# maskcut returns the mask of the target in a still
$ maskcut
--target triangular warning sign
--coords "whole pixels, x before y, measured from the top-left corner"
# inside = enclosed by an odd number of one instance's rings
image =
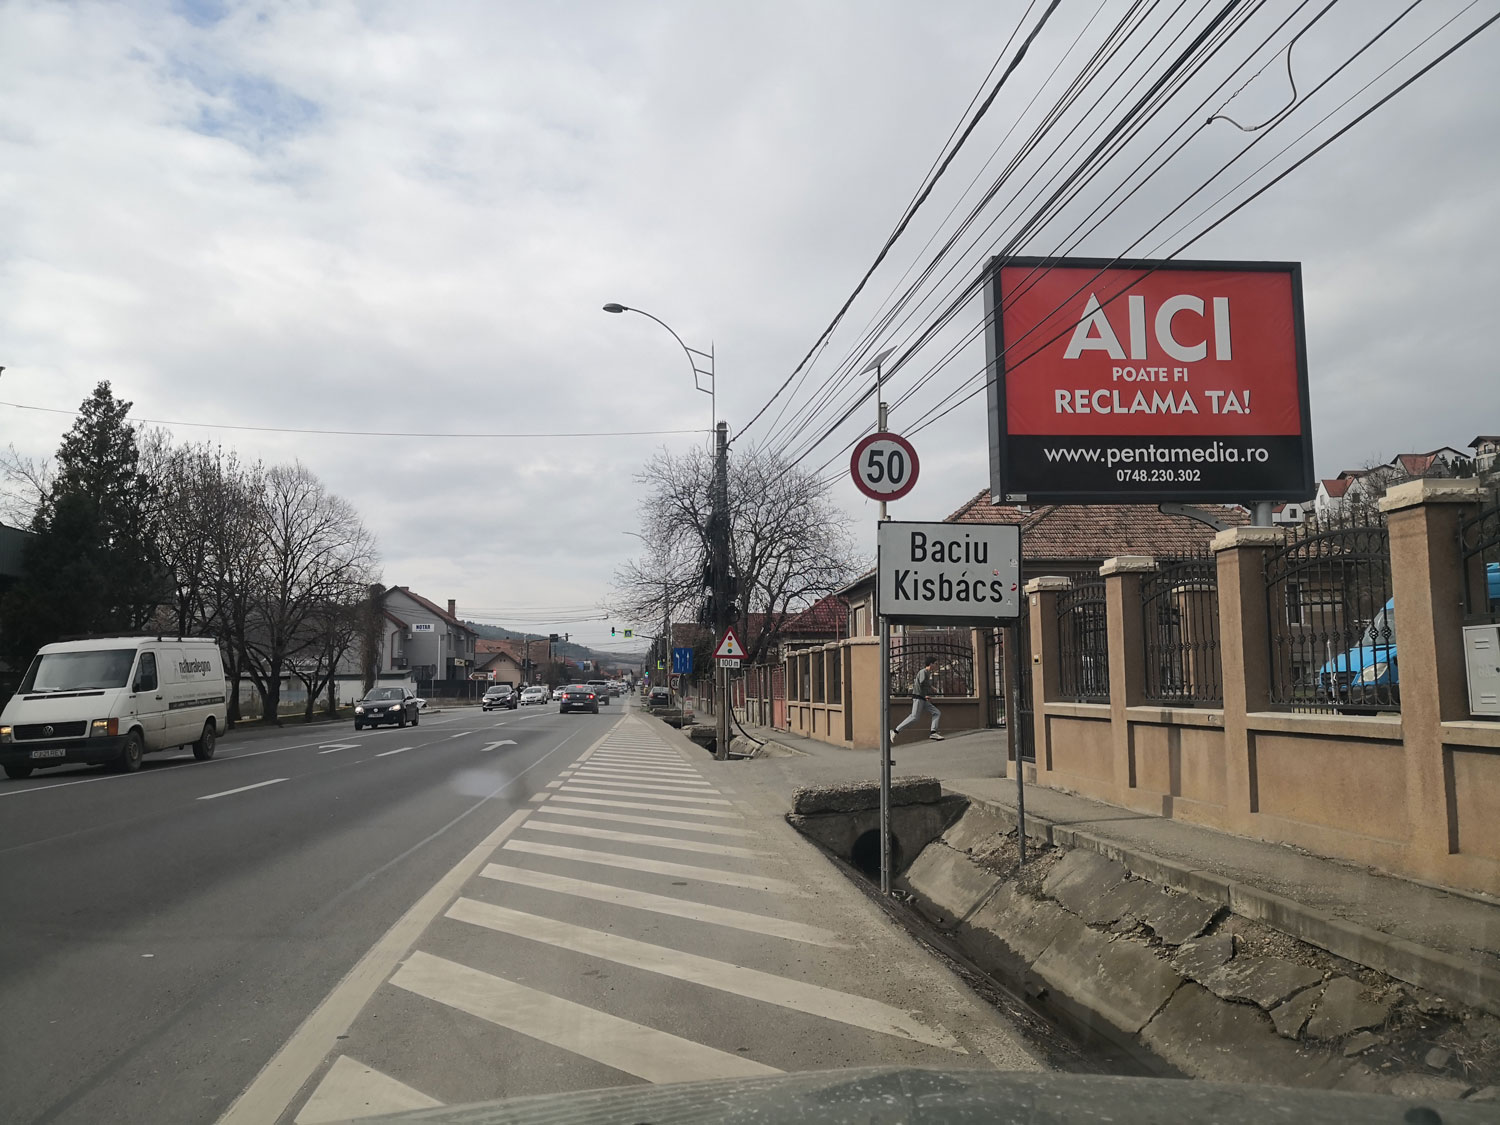
[[[714,653],[715,658],[730,658],[739,659],[745,657],[745,651],[733,627],[730,625]]]

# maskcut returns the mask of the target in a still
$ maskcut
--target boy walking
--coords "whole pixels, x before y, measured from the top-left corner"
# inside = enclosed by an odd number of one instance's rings
[[[930,740],[941,741],[944,737],[939,733],[940,711],[930,701],[930,696],[937,694],[934,667],[937,662],[937,656],[931,656],[926,659],[913,684],[913,702],[911,714],[889,733],[893,743],[900,731],[918,719],[924,710],[931,713]]]

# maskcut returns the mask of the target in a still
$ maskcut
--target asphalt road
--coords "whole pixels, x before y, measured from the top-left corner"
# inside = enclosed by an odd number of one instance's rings
[[[362,954],[445,872],[563,767],[566,749],[587,747],[619,717],[619,701],[600,715],[557,715],[553,706],[483,713],[471,708],[427,715],[416,728],[355,731],[346,724],[224,739],[213,762],[151,756],[137,775],[119,775],[87,766],[40,772],[25,781],[0,780],[0,1122],[213,1121]]]
[[[1041,1064],[1013,1027],[885,917],[785,820],[785,793],[742,764],[720,763],[619,699],[599,715],[558,715],[552,706],[483,714],[470,708],[425,716],[419,727],[355,732],[349,725],[225,739],[214,762],[153,759],[135,776],[71,767],[0,787],[0,1122],[316,1124],[395,1110],[616,1085],[883,1064],[1034,1069]]]

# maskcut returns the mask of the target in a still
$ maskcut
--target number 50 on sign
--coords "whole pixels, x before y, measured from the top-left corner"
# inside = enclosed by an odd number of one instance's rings
[[[897,500],[909,493],[916,483],[919,472],[919,460],[911,443],[895,433],[878,432],[867,436],[856,445],[851,457],[851,474],[858,489],[872,499],[882,501]]]

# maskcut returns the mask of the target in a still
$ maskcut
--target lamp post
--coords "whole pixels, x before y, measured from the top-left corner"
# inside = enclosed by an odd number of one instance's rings
[[[636,312],[653,320],[672,335],[689,359],[694,375],[695,388],[710,395],[714,436],[714,477],[711,496],[712,508],[709,529],[710,569],[714,637],[716,642],[723,637],[733,618],[730,601],[729,537],[730,530],[727,497],[727,424],[717,421],[713,348],[707,353],[688,347],[671,327],[653,314],[612,301],[602,307],[608,313]],[[727,760],[729,733],[727,671],[715,664],[716,759]],[[708,371],[699,368],[699,357],[708,361]],[[707,388],[700,380],[707,377]]]
[[[664,328],[675,340],[689,359],[696,390],[709,394],[711,399],[711,430],[716,418],[716,386],[713,343],[708,353],[689,347],[669,325],[651,313],[615,302],[603,304],[603,311],[613,314],[633,312],[646,317]],[[699,366],[699,360],[707,360],[706,370]],[[708,386],[702,385],[705,378]]]

